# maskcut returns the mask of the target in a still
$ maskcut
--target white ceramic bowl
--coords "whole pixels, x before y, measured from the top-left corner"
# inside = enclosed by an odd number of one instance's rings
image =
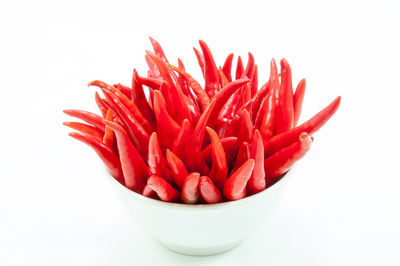
[[[227,202],[216,204],[184,205],[186,204],[168,203],[145,197],[129,190],[116,181],[112,176],[107,175],[119,198],[126,211],[131,215],[134,223],[166,247],[176,252],[191,255],[210,255],[220,253],[233,248],[240,244],[249,234],[261,226],[274,208],[281,196],[288,179],[292,173],[287,173],[284,177],[267,189],[259,193],[237,201]]]

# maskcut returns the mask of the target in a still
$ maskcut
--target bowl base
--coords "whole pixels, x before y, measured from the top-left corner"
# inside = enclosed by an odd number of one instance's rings
[[[157,241],[163,246],[168,249],[177,253],[185,255],[198,256],[205,256],[214,255],[225,252],[232,249],[236,247],[242,243],[244,239],[231,243],[219,246],[209,247],[203,248],[189,247],[172,244],[158,240]]]

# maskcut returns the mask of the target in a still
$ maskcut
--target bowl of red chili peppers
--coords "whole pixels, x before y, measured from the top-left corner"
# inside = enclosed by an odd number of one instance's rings
[[[80,119],[84,122],[67,122],[63,124],[77,131],[68,134],[92,148],[105,165],[112,183],[123,204],[138,224],[167,247],[182,253],[199,255],[214,254],[234,247],[262,222],[280,196],[290,168],[310,150],[314,134],[331,118],[340,105],[340,96],[314,116],[298,126],[306,85],[305,79],[301,80],[293,91],[291,67],[285,58],[280,61],[280,72],[273,58],[271,62],[268,81],[259,87],[257,65],[251,52],[245,67],[240,56],[233,72],[233,54],[229,54],[222,66],[218,67],[208,46],[204,41],[199,41],[200,50],[193,48],[204,79],[204,86],[187,72],[182,61],[178,59],[177,67],[169,62],[159,43],[150,37],[154,52],[146,51],[145,59],[149,68],[146,76],[142,76],[134,69],[131,87],[120,84],[111,85],[96,79],[88,84],[98,88],[102,95],[95,91],[95,100],[101,115],[77,109],[63,110],[67,115]]]

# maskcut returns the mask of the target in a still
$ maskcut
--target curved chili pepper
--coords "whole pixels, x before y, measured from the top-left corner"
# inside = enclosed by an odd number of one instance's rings
[[[250,154],[250,158],[255,161],[254,169],[252,174],[247,184],[248,192],[252,194],[257,193],[264,190],[266,187],[265,173],[264,166],[264,149],[262,136],[258,130],[255,130],[254,136],[253,136]]]
[[[105,103],[104,99],[102,99],[98,93],[99,92],[95,92],[95,99],[96,105],[97,105],[99,109],[102,113],[103,119],[106,115],[106,113],[109,108],[109,106]]]
[[[253,126],[252,124],[250,115],[247,110],[243,110],[241,114],[241,118],[239,130],[238,135],[237,134],[239,142],[248,142],[250,143],[253,136]]]
[[[300,117],[301,112],[302,108],[302,105],[305,93],[306,84],[306,80],[304,79],[302,79],[299,83],[296,89],[295,93],[293,97],[293,105],[294,113],[293,126],[296,126]]]
[[[197,60],[202,72],[204,78],[205,74],[205,64],[203,55],[194,47],[193,48],[194,52],[196,56]]]
[[[242,77],[243,71],[244,73],[244,68],[242,60],[240,56],[238,56],[237,64],[236,69],[236,77],[235,75],[236,80]]]
[[[236,114],[239,104],[241,101],[241,88],[233,93],[222,107],[218,117],[218,124],[223,124],[223,121],[232,119],[235,114]]]
[[[184,148],[191,135],[192,131],[190,123],[188,119],[185,119],[182,124],[182,125],[181,129],[176,138],[173,144],[172,149],[173,153],[180,157],[183,156],[184,156]]]
[[[279,91],[279,102],[276,108],[277,108],[276,122],[275,133],[277,134],[285,132],[293,127],[293,118],[294,114],[293,109],[293,98],[292,79],[292,75],[290,66],[286,59],[281,59],[281,83]]]
[[[191,204],[196,204],[199,199],[199,184],[200,174],[198,173],[191,173],[185,177],[181,192],[181,199],[184,203]]]
[[[120,125],[110,121],[104,120],[104,122],[107,126],[113,130],[116,136],[117,143],[122,169],[124,175],[125,185],[128,189],[132,190],[138,193],[142,193],[144,186],[144,182],[147,177],[148,168],[138,151],[135,147],[131,142],[127,133]]]
[[[157,175],[166,179],[169,183],[173,184],[174,183],[174,179],[169,169],[168,168],[167,161],[163,154],[157,137],[157,133],[155,132],[154,131],[150,137],[148,155],[149,174],[152,175]]]
[[[99,140],[89,135],[77,132],[73,132],[68,135],[86,144],[92,148],[103,162],[111,175],[119,182],[124,185],[125,184],[124,179],[123,172],[121,166],[120,160],[116,154],[108,147]]]
[[[214,109],[216,103],[216,99],[213,99],[201,116],[187,143],[185,147],[185,154],[191,154],[191,156],[185,156],[187,157],[182,159],[184,159],[190,171],[198,171],[202,174],[203,173],[208,173],[209,169],[203,159],[201,155],[201,150],[204,138],[205,129],[210,116]]]
[[[209,134],[211,142],[212,169],[209,174],[218,188],[222,189],[227,179],[228,170],[227,161],[225,153],[224,148],[217,134],[212,128],[206,127],[207,133]]]
[[[188,93],[190,92],[189,87],[186,81],[182,76],[182,74],[179,74],[178,77],[178,81],[182,90],[183,94],[189,97],[190,94]],[[183,63],[179,57],[178,60],[178,68],[184,71],[185,71],[185,68]],[[169,66],[168,63],[167,66]]]
[[[114,134],[113,130],[111,128],[106,125],[105,128],[105,133],[103,139],[103,143],[108,146],[108,147],[113,148]],[[107,113],[106,114],[105,120],[112,122],[113,120],[113,114],[111,110],[112,109],[108,109]]]
[[[156,194],[155,191],[150,188],[151,187],[146,184],[143,190],[142,195],[150,198],[156,198]]]
[[[97,128],[93,126],[86,124],[78,122],[65,122],[62,124],[71,128],[93,137],[98,140],[102,141],[104,133],[104,132]]]
[[[141,154],[143,158],[147,158],[147,149],[150,136],[144,128],[140,124],[135,117],[128,109],[119,99],[119,98],[103,89],[102,89],[104,94],[112,109],[113,113],[117,115],[126,127],[128,131],[129,136],[135,146]]]
[[[228,178],[223,189],[223,194],[226,199],[231,200],[237,200],[243,198],[246,194],[246,187],[247,183],[251,176],[255,165],[255,161],[253,159],[249,159],[238,169]]]
[[[341,98],[339,95],[337,98],[326,107],[310,119],[299,126],[288,131],[274,136],[268,140],[264,140],[264,152],[265,157],[269,156],[282,149],[292,144],[298,140],[300,133],[305,132],[310,135],[311,135],[320,129],[332,116],[337,110],[340,104]]]
[[[249,58],[247,64],[246,68],[243,72],[241,76],[241,78],[247,77],[247,78],[251,79],[253,75],[254,71],[255,63],[253,55],[249,52],[248,55]]]
[[[102,117],[96,114],[86,111],[74,109],[71,109],[67,110],[63,110],[64,113],[70,116],[75,117],[84,121],[90,124],[104,132],[105,125],[104,125]]]
[[[240,79],[233,81],[220,90],[214,97],[215,101],[215,106],[209,120],[208,125],[212,126],[215,123],[222,108],[233,93],[239,89],[241,87],[249,82],[249,79],[245,78],[246,79]]]
[[[163,97],[159,91],[154,91],[154,110],[156,119],[157,129],[163,129],[159,130],[160,136],[160,141],[162,145],[167,148],[171,148],[174,140],[180,131],[180,127],[170,116],[167,112],[165,102]]]
[[[148,76],[156,79],[162,79],[162,78],[159,71],[156,66],[148,55],[145,55],[145,60],[149,68],[148,74],[150,75]],[[133,85],[132,88],[133,90]]]
[[[143,115],[146,119],[152,126],[153,128],[155,125],[155,117],[152,108],[147,100],[143,90],[143,87],[139,81],[139,76],[136,70],[134,68],[132,79],[132,100],[140,110]],[[152,95],[150,89],[150,96]]]
[[[258,68],[257,64],[255,64],[253,74],[249,83],[250,88],[251,92],[251,97],[254,97],[256,95],[258,88]]]
[[[127,86],[121,85],[123,84],[117,83],[119,84],[115,84],[112,86],[122,93],[128,98],[131,98],[132,96],[132,89]]]
[[[303,132],[299,136],[297,141],[289,146],[282,149],[277,152],[271,156],[265,159],[264,164],[267,183],[268,185],[272,183],[275,179],[288,171],[292,167],[294,163],[303,157],[308,152],[311,147],[312,139],[307,133]]]
[[[255,122],[259,112],[262,110],[260,107],[262,104],[265,98],[267,97],[269,89],[269,82],[268,82],[265,84],[257,91],[255,96],[253,96],[252,101],[253,99],[252,108],[252,120],[255,125],[257,124]]]
[[[153,49],[156,55],[157,54],[164,62],[168,63],[168,61],[163,50],[161,46],[156,40],[149,36],[149,39],[153,47]]]
[[[200,111],[197,105],[190,100],[190,98],[184,95],[183,96],[184,102],[185,102],[190,112],[190,115],[192,123],[195,124],[197,123],[201,115]]]
[[[229,82],[223,71],[221,67],[218,70],[219,74],[220,86],[222,88],[228,84]]]
[[[237,142],[238,144],[238,138],[234,137],[226,137],[228,138],[224,138],[220,139],[222,145],[225,152],[227,162],[233,162],[235,158],[237,151],[238,147]],[[202,151],[202,155],[207,165],[211,165],[212,163],[212,156],[211,154],[212,146],[213,145],[209,144]]]
[[[184,164],[180,158],[167,148],[166,153],[166,157],[168,165],[171,170],[172,175],[174,179],[174,183],[180,188],[181,188],[183,184],[185,179],[188,175],[189,174]]]
[[[237,109],[238,109],[250,100],[251,100],[251,90],[249,82],[248,84],[244,85],[241,90],[240,93],[240,100],[238,104],[239,104]]]
[[[155,175],[151,175],[153,176],[150,176],[147,182],[147,185],[153,190],[162,201],[171,202],[177,202],[179,199],[179,194],[178,190],[171,186],[164,178]]]
[[[117,97],[122,103],[130,112],[140,124],[146,131],[150,135],[154,130],[152,126],[149,122],[143,115],[142,113],[136,105],[136,104],[129,99],[126,95],[121,92],[116,88],[105,83],[97,80],[96,80],[89,83],[88,86],[97,86],[101,88],[104,94],[105,94],[109,95],[107,96],[113,98],[113,97]]]
[[[148,87],[152,88],[154,90],[158,90],[160,87],[163,80],[148,77],[144,77],[137,75],[136,77],[139,83]]]
[[[214,97],[214,96],[219,90],[219,76],[218,71],[211,52],[209,48],[204,41],[200,40],[199,43],[203,53],[204,60],[205,82],[205,90],[210,97]]]
[[[236,157],[235,164],[232,170],[231,171],[230,175],[233,173],[243,165],[246,161],[250,159],[251,153],[251,151],[249,143],[245,142],[241,142],[243,143],[240,143]]]
[[[202,197],[206,203],[212,204],[222,202],[222,197],[221,193],[218,188],[214,185],[213,181],[207,176],[201,176],[199,179],[199,190]]]
[[[223,72],[227,78],[230,83],[232,80],[231,74],[232,64],[234,54],[232,53],[227,56],[227,57],[222,68]]]
[[[197,97],[198,97],[202,112],[203,111],[204,111],[210,102],[210,99],[206,92],[203,89],[199,83],[189,74],[183,70],[176,67],[170,64],[168,66],[173,70],[179,73],[187,81],[189,86],[190,86]]]

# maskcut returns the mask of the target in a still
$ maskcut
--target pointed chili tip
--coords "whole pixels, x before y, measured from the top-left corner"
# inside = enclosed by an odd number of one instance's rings
[[[96,81],[93,81],[89,82],[87,86],[89,87],[94,85]]]

